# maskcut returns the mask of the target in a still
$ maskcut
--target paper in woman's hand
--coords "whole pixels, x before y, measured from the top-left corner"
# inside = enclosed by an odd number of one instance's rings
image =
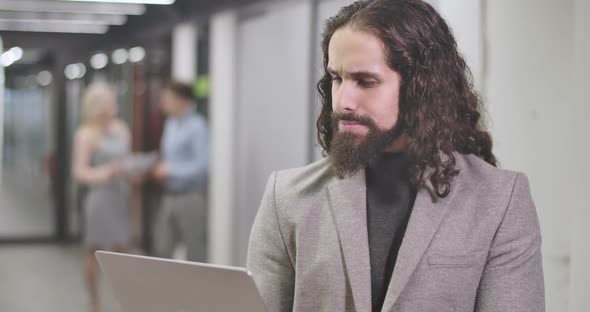
[[[125,157],[122,162],[122,167],[124,174],[132,177],[144,175],[156,165],[159,159],[158,155],[155,151],[150,153],[134,153]]]

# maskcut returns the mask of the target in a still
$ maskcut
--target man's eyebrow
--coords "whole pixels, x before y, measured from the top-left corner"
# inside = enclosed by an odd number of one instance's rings
[[[372,72],[364,70],[360,70],[358,71],[345,73],[345,75],[347,75],[351,77],[356,79],[363,78],[368,79],[366,78],[372,79],[376,79],[380,80],[382,78],[379,74]],[[329,67],[325,70],[330,74],[336,76],[340,76],[340,73],[336,70],[332,68]]]
[[[372,79],[381,80],[381,76],[377,73],[366,71],[361,70],[359,71],[344,73],[351,77],[355,79]],[[335,76],[340,76],[340,73],[336,70],[332,68],[328,67],[327,70],[328,73]]]
[[[356,79],[372,79],[381,80],[381,76],[378,74],[373,72],[367,71],[356,71],[358,72],[353,72],[349,73],[350,76]]]

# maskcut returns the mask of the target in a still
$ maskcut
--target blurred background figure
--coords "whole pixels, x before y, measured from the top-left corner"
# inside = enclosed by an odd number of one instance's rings
[[[94,254],[96,250],[110,250],[118,252],[127,252],[131,251],[130,190],[129,180],[123,174],[123,161],[130,151],[130,132],[128,126],[122,121],[117,119],[117,107],[115,94],[109,85],[102,83],[93,83],[85,91],[82,100],[83,123],[75,133],[74,144],[73,167],[73,174],[76,180],[88,186],[89,190],[84,201],[85,229],[83,236],[84,245],[87,252],[84,265],[84,273],[89,294],[89,299],[92,312],[101,312],[98,290],[98,269],[96,259]]]
[[[192,86],[178,81],[170,81],[165,85],[161,98],[161,109],[167,117],[161,143],[161,154],[162,162],[156,166],[153,172],[154,177],[163,184],[164,193],[154,228],[154,251],[157,256],[169,258],[173,256],[174,250],[178,243],[182,242],[186,248],[186,256],[190,261],[207,262],[206,251],[207,217],[206,196],[206,185],[208,174],[208,162],[209,156],[207,123],[203,116],[195,112],[195,107]]]

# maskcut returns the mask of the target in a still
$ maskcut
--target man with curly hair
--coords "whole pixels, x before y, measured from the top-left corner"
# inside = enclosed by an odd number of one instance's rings
[[[499,169],[492,151],[492,140],[481,119],[481,103],[473,88],[471,76],[449,27],[431,6],[420,0],[364,0],[343,8],[326,23],[323,35],[324,75],[318,84],[323,108],[317,123],[319,140],[327,157],[307,167],[275,172],[271,176],[251,233],[247,263],[269,311],[384,311],[415,312],[474,311],[481,312],[544,312],[544,292],[539,223],[526,176],[520,173]]]

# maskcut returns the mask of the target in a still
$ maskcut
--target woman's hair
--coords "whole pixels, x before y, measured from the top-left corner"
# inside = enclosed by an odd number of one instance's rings
[[[329,154],[336,129],[332,127],[332,100],[331,95],[332,79],[327,70],[329,44],[334,33],[341,28],[347,27],[372,34],[382,40],[388,65],[402,77],[400,89],[398,126],[402,128],[408,139],[407,153],[412,162],[412,183],[417,190],[429,180],[439,197],[446,197],[450,191],[451,183],[459,173],[453,153],[472,154],[495,166],[496,160],[492,152],[492,139],[482,123],[480,109],[482,104],[473,87],[471,74],[463,58],[457,50],[457,44],[450,29],[440,15],[428,4],[420,0],[363,0],[341,9],[337,15],[329,19],[325,26],[322,43],[323,53],[324,75],[318,83],[318,89],[322,102],[322,108],[317,124],[319,141],[325,153]]]
[[[115,94],[113,89],[109,84],[102,82],[93,82],[85,90],[82,97],[82,118],[81,126],[92,130],[96,130],[100,117],[105,113],[108,108],[108,101],[112,100]]]
[[[194,100],[194,94],[192,86],[189,84],[174,80],[170,80],[165,84],[164,89],[170,90],[171,92],[180,97],[186,100],[190,101]]]
[[[93,82],[87,87],[82,96],[82,118],[80,127],[88,130],[91,136],[91,140],[96,143],[100,137],[100,131],[98,128],[99,118],[108,108],[108,102],[115,96],[115,92],[111,86],[104,82]]]

